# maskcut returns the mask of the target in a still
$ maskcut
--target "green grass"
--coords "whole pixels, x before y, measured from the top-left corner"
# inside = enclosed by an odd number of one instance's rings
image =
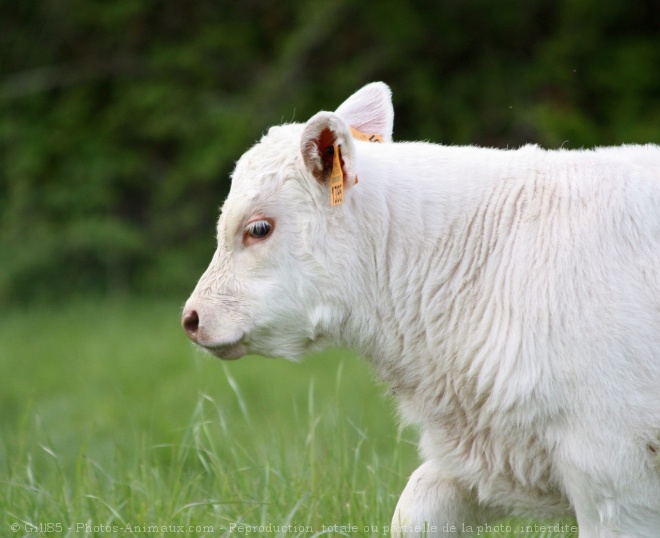
[[[343,351],[331,351],[297,364],[252,357],[226,364],[194,351],[178,326],[180,301],[131,299],[123,302],[102,302],[87,299],[56,307],[4,308],[0,330],[0,536],[287,536],[383,536],[408,475],[417,465],[414,431],[397,429],[392,403],[384,397],[385,387],[375,384],[366,363]],[[576,533],[481,533],[486,537],[573,538]]]

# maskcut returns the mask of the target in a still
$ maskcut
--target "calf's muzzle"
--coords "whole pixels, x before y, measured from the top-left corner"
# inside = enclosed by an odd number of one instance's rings
[[[181,324],[184,330],[188,336],[193,342],[198,343],[199,315],[195,309],[191,309],[185,308],[181,320]]]

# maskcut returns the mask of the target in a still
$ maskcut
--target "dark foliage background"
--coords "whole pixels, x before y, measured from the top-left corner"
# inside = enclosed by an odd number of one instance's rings
[[[508,148],[532,141],[552,148],[660,141],[660,23],[656,0],[431,0],[366,2],[362,0],[184,0],[0,0],[0,301],[61,298],[83,290],[108,294],[177,292],[184,298],[212,255],[216,213],[228,189],[228,178],[235,161],[272,123],[303,121],[320,109],[332,109],[365,82],[384,79],[395,92],[395,139],[424,139],[447,144],[478,144]]]

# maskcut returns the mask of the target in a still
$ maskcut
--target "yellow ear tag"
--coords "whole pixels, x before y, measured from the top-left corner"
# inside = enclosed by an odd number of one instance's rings
[[[330,179],[330,185],[331,205],[335,206],[343,203],[343,174],[339,154],[339,148],[337,144],[334,144],[333,164]],[[369,134],[363,133],[350,126],[351,135],[357,140],[363,141],[383,143],[383,138],[379,135],[375,133]],[[354,179],[354,184],[358,183],[357,174]]]
[[[381,136],[375,133],[369,134],[363,133],[352,127],[350,127],[351,135],[357,140],[363,141],[383,143],[384,142]]]
[[[333,164],[330,179],[330,187],[331,205],[333,206],[338,205],[343,203],[343,173],[340,161],[338,144],[334,144]]]

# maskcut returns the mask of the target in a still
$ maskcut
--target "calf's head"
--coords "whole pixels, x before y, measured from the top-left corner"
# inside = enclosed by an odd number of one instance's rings
[[[292,124],[274,127],[254,146],[240,158],[233,173],[230,192],[222,208],[217,227],[217,249],[210,264],[185,305],[182,316],[182,326],[192,341],[220,358],[233,359],[250,353],[296,359],[312,351],[337,342],[334,335],[348,306],[338,291],[346,272],[351,269],[351,253],[345,245],[346,229],[352,219],[350,203],[331,206],[331,179],[340,169],[347,203],[359,185],[353,188],[359,156],[350,130],[378,134],[386,143],[391,141],[393,113],[389,88],[384,83],[371,83],[355,93],[334,112],[319,112],[305,124]]]

